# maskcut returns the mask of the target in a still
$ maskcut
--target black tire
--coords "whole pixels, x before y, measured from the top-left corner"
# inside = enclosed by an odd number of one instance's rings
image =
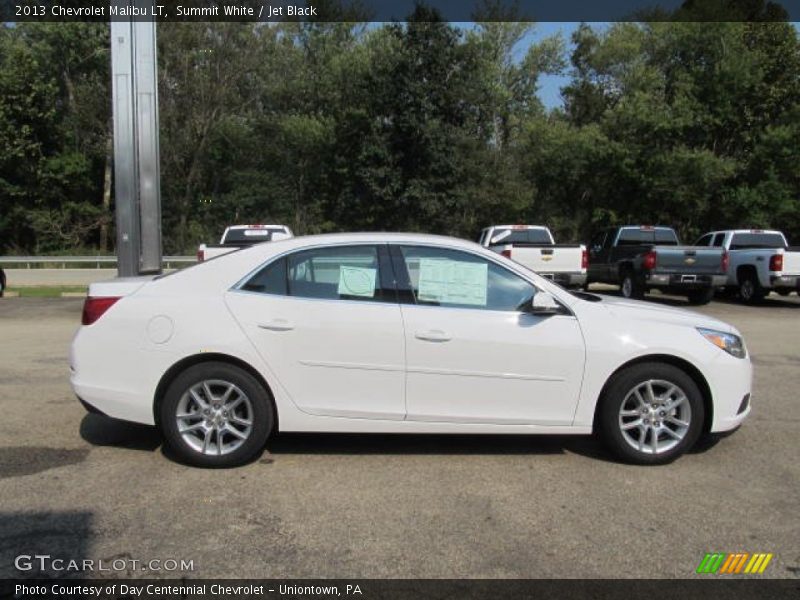
[[[783,297],[789,296],[789,294],[793,291],[789,288],[778,288],[774,290],[779,295]]]
[[[608,385],[600,401],[596,421],[601,438],[614,455],[623,461],[631,464],[652,465],[669,463],[683,454],[693,446],[701,434],[705,415],[702,395],[694,381],[686,372],[672,365],[654,362],[634,365],[619,372]],[[651,453],[654,428],[649,425],[643,425],[635,430],[639,436],[644,428],[645,446],[644,451],[633,447],[622,432],[622,418],[636,419],[637,417],[621,417],[620,413],[625,402],[629,402],[634,389],[648,381],[665,382],[676,386],[682,390],[690,411],[689,421],[682,438],[672,447],[665,447],[663,451]],[[656,449],[661,442],[673,443],[673,438],[662,431],[656,435]],[[666,423],[669,418],[660,417],[659,426]],[[680,417],[687,418],[682,413]]]
[[[756,274],[752,272],[746,272],[740,277],[738,294],[740,299],[745,303],[750,304],[754,304],[759,302],[765,298],[766,292],[761,285]]]
[[[687,296],[690,304],[695,305],[704,305],[709,303],[714,297],[715,289],[710,287],[702,289],[690,291]]]
[[[622,272],[620,283],[620,291],[623,297],[630,299],[643,299],[645,292],[644,288],[638,280],[633,270],[627,269]]]
[[[3,269],[0,269],[0,298],[4,297],[4,293],[6,285],[6,277],[4,272]]]
[[[246,463],[262,450],[275,422],[273,404],[269,393],[258,380],[249,373],[235,366],[221,362],[206,362],[189,367],[175,378],[168,388],[159,409],[159,424],[168,446],[179,460],[188,464],[203,467],[232,467]],[[176,415],[181,402],[193,402],[185,398],[191,388],[205,381],[220,381],[239,389],[249,402],[249,406],[235,410],[247,410],[244,417],[251,422],[248,436],[238,446],[222,454],[206,453],[190,444],[179,430]],[[223,431],[210,434],[210,443],[225,449],[225,443],[237,443],[238,438]],[[199,444],[199,438],[208,427],[195,434]],[[220,390],[224,389],[223,384],[212,384],[212,394],[217,392],[213,390],[213,385],[219,385]],[[208,423],[203,416],[199,420]],[[233,441],[226,442],[226,436]]]

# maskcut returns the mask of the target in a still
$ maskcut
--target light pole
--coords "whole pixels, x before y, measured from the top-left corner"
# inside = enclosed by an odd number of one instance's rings
[[[154,18],[130,17],[123,20],[111,20],[111,65],[114,137],[114,180],[117,235],[118,275],[121,277],[160,272],[162,259],[157,71],[156,26]],[[151,14],[152,1],[147,0],[113,0],[112,6],[146,8],[145,14]]]

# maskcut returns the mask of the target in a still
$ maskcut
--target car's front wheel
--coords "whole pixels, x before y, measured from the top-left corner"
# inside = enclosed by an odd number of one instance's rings
[[[637,464],[662,464],[674,460],[694,445],[702,430],[704,415],[704,407],[701,393],[693,379],[680,369],[672,365],[659,363],[642,363],[625,369],[616,375],[606,390],[599,406],[598,423],[602,438],[613,453],[624,461]]]
[[[246,463],[262,450],[274,423],[272,401],[262,384],[246,371],[230,364],[218,362],[208,362],[189,367],[170,384],[161,404],[159,413],[161,429],[169,446],[180,459],[190,464],[207,467],[230,467]]]

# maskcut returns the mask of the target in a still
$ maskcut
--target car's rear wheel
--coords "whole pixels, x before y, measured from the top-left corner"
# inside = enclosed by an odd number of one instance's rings
[[[680,369],[672,365],[659,363],[643,363],[626,369],[616,375],[604,394],[599,408],[598,423],[603,440],[614,454],[626,462],[651,465],[667,463],[677,458],[694,445],[702,430],[704,415],[703,397],[693,379]]]
[[[709,303],[713,299],[715,292],[714,288],[709,287],[697,290],[693,290],[688,293],[688,300],[691,305],[704,305]]]
[[[160,407],[160,425],[167,442],[178,458],[190,464],[208,467],[229,467],[246,463],[262,450],[274,423],[273,406],[267,391],[251,374],[233,365],[218,362],[196,364],[182,372],[169,386]]]

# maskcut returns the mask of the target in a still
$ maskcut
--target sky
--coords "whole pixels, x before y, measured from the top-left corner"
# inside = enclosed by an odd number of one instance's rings
[[[570,40],[572,34],[580,24],[576,22],[544,22],[536,24],[533,31],[520,41],[523,55],[524,50],[532,44],[544,38],[560,33],[567,44],[568,50],[571,46]],[[569,79],[568,75],[543,75],[539,77],[539,84],[538,95],[545,107],[549,110],[563,105],[560,89],[568,83]]]
[[[519,42],[517,50],[521,58],[532,43],[560,32],[567,45],[567,52],[570,53],[572,46],[570,42],[572,33],[577,29],[580,23],[576,22],[543,22],[535,24],[534,30]],[[563,100],[559,90],[569,82],[569,75],[546,75],[540,76],[538,94],[541,101],[548,110],[563,106]],[[602,27],[609,24],[605,23],[588,23],[594,27]],[[800,22],[791,23],[800,31]]]

